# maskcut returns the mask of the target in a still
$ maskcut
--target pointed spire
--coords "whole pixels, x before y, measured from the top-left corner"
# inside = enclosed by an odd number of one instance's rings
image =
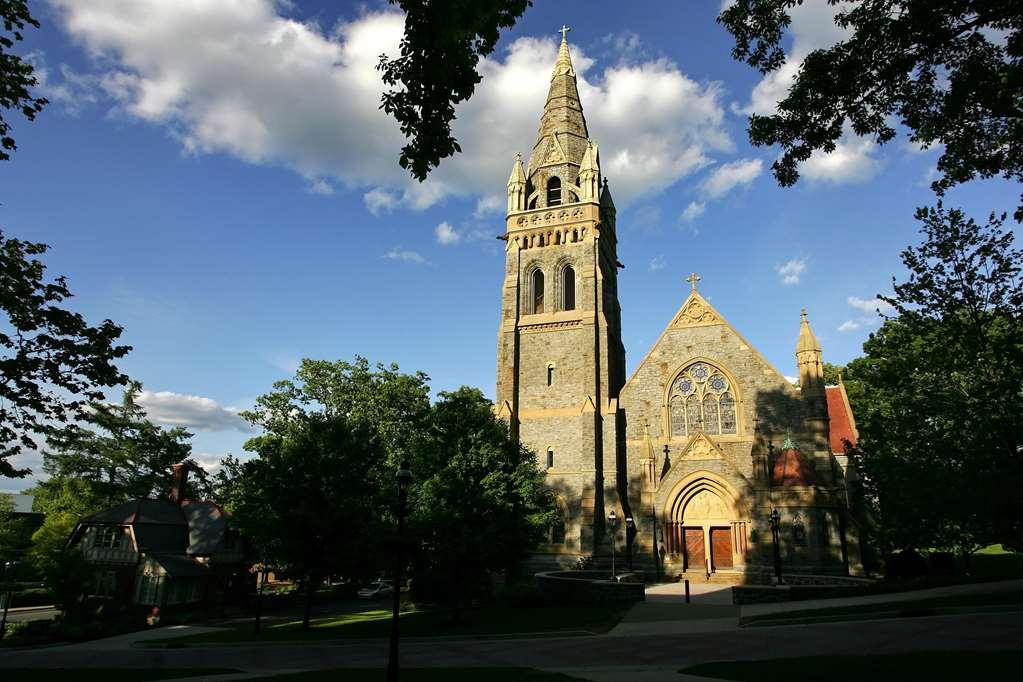
[[[568,163],[578,165],[585,151],[588,139],[588,132],[579,97],[576,76],[566,35],[568,27],[563,27],[561,43],[551,76],[549,91],[529,164],[529,177],[541,166]]]
[[[806,310],[802,308],[801,317],[800,330],[796,348],[797,355],[802,352],[809,351],[821,352],[821,347],[814,334],[809,324]]]
[[[603,185],[600,196],[600,205],[613,209],[615,208],[615,206],[608,185],[606,176],[603,180]]]
[[[523,168],[521,153],[518,153],[510,175],[507,187],[507,191],[508,203],[507,207],[508,213],[525,210],[527,182]]]
[[[509,187],[520,183],[525,185],[526,181],[521,153],[517,153],[509,179],[508,184]]]

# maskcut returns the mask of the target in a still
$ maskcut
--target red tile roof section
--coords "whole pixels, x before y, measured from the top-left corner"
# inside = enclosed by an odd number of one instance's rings
[[[814,469],[804,455],[794,448],[787,448],[781,452],[774,462],[771,479],[771,486],[797,486],[804,487],[816,485],[817,481]]]
[[[844,440],[848,440],[855,446],[857,442],[855,423],[843,385],[826,387],[827,408],[830,421],[830,445],[833,453],[845,454]]]

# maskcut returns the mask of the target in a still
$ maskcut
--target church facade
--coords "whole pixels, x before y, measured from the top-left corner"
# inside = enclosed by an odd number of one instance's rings
[[[562,39],[538,133],[527,165],[517,156],[507,185],[506,258],[498,345],[496,413],[508,422],[513,435],[536,452],[558,501],[561,519],[535,558],[537,565],[572,566],[581,556],[605,556],[612,542],[639,567],[658,565],[669,575],[722,573],[749,574],[770,572],[773,556],[770,512],[778,509],[780,548],[787,572],[857,573],[860,564],[856,528],[848,512],[850,470],[843,443],[856,440],[855,424],[843,386],[824,386],[822,351],[803,312],[795,345],[800,387],[794,387],[697,291],[698,275],[690,276],[691,291],[650,350],[627,380],[618,291],[616,212],[607,181],[602,177],[599,146],[589,137],[567,41]],[[607,519],[613,510],[621,524],[611,531]]]

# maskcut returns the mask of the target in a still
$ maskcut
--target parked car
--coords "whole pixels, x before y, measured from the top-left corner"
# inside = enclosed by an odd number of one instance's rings
[[[381,599],[392,595],[392,586],[390,582],[380,580],[369,584],[358,591],[358,597],[366,599]]]

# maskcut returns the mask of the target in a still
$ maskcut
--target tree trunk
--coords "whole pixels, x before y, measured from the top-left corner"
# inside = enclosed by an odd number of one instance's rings
[[[315,581],[311,573],[307,573],[306,578],[306,597],[305,602],[302,628],[307,631],[310,627],[310,621],[313,596],[315,589]]]

